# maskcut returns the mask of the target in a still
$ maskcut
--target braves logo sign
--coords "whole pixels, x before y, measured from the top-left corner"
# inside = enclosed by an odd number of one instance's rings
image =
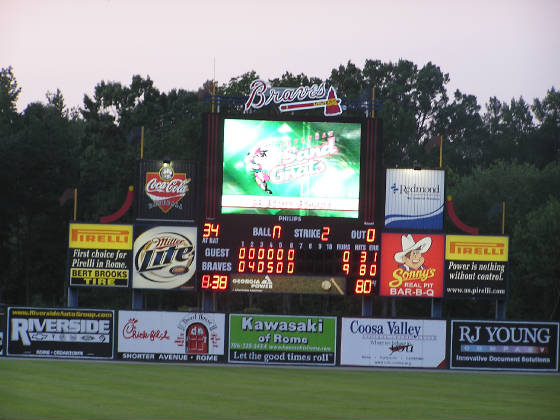
[[[171,166],[164,165],[159,172],[147,172],[146,177],[145,192],[155,205],[160,208],[164,213],[168,213],[174,207],[181,209],[180,201],[185,195],[188,190],[188,185],[191,181],[191,178],[187,178],[186,173],[175,173]]]
[[[252,108],[259,109],[271,103],[278,105],[280,112],[290,112],[318,108],[323,108],[324,116],[336,116],[342,114],[341,99],[338,98],[335,90],[332,86],[327,90],[324,82],[319,85],[315,84],[311,86],[302,86],[295,88],[269,87],[263,80],[254,80],[251,84],[249,97],[245,104],[244,110],[246,112]]]

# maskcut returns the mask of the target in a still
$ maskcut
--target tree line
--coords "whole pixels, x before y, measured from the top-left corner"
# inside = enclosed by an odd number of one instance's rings
[[[432,62],[420,67],[410,61],[386,62],[367,59],[361,69],[351,62],[333,69],[326,80],[288,72],[268,82],[273,86],[292,87],[324,82],[335,87],[340,98],[371,97],[372,87],[383,105],[375,114],[383,120],[382,166],[386,168],[420,166],[439,167],[439,149],[431,146],[433,137],[443,136],[443,167],[446,171],[446,192],[453,197],[457,214],[465,222],[480,229],[480,234],[500,234],[502,211],[496,211],[496,203],[506,202],[505,232],[510,238],[510,268],[507,316],[511,319],[559,319],[560,287],[560,163],[560,92],[551,87],[546,96],[529,103],[520,97],[504,103],[492,96],[482,108],[475,96],[459,91],[448,93],[449,76]],[[0,70],[0,147],[3,199],[0,208],[0,304],[15,305],[60,306],[65,304],[65,279],[68,224],[72,217],[72,205],[59,203],[62,192],[71,186],[78,189],[78,221],[95,222],[119,208],[129,185],[133,184],[140,145],[132,134],[139,125],[145,128],[144,158],[201,159],[202,115],[210,110],[208,96],[212,91],[212,81],[207,81],[196,91],[177,89],[161,92],[149,77],[133,76],[129,85],[103,80],[96,85],[92,96],[84,95],[82,107],[68,109],[61,91],[47,92],[45,101],[30,103],[19,113],[16,104],[21,90],[12,66]],[[248,307],[266,312],[290,311],[296,313],[359,314],[360,302],[353,298],[335,298],[308,296],[269,296],[251,297],[227,296],[220,301],[221,310],[242,310]],[[375,298],[374,311],[378,315],[427,316],[429,302]],[[444,316],[493,317],[494,301],[444,301]],[[110,290],[86,290],[79,302],[85,306],[128,308],[131,302],[127,293]],[[200,306],[196,296],[172,292],[146,294],[147,304],[155,308],[172,310]],[[252,70],[214,87],[216,94],[224,96],[248,96],[250,82],[261,77]],[[461,233],[446,220],[445,232]],[[240,107],[233,105],[226,112],[241,113]],[[127,214],[122,222],[132,222],[132,214]],[[358,111],[349,111],[346,115],[364,115]]]

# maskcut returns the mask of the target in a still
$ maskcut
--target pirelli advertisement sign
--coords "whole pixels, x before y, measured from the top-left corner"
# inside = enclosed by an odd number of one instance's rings
[[[445,251],[446,279],[446,297],[453,298],[484,298],[505,300],[507,296],[509,238],[505,236],[451,235],[447,235]]]
[[[68,286],[103,287],[111,287],[126,288],[130,286],[133,240],[133,225],[91,224],[71,223],[69,227],[68,270]]]
[[[41,357],[48,358],[71,358],[112,359],[114,354],[113,338],[114,326],[114,310],[93,310],[85,309],[9,307],[8,313],[6,345],[7,349],[6,355],[11,356]]]

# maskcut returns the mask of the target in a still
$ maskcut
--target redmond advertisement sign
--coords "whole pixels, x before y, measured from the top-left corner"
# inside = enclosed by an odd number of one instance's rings
[[[192,362],[207,363],[224,362],[225,320],[225,314],[215,313],[150,312],[146,311],[119,311],[119,324],[117,336],[118,343],[117,350],[117,358],[124,360],[132,360],[174,362]]]
[[[507,294],[509,237],[502,236],[447,235],[445,256],[446,262],[446,297],[505,299]]]
[[[385,227],[395,229],[408,229],[441,230],[443,226],[443,216],[445,172],[441,170],[387,169],[386,176]]]
[[[69,223],[69,245],[67,258],[68,264],[68,283],[71,287],[78,286],[101,287],[121,287],[125,288],[129,286],[131,269],[132,255],[133,225],[89,224]]]
[[[473,369],[516,370],[558,371],[558,322],[527,322],[489,321],[453,320],[451,326],[450,369]]]
[[[336,362],[336,351],[337,321],[336,317],[292,316],[268,315],[245,315],[231,314],[229,318],[229,362],[237,363],[286,364],[319,365],[334,366]]]
[[[10,307],[8,311],[7,348],[6,354],[12,356],[42,357],[49,358],[76,358],[113,359],[113,345],[114,311],[108,310],[32,308],[24,307]]]
[[[394,319],[342,318],[341,337],[341,365],[397,367],[442,368],[446,367],[445,355],[446,351],[446,321],[434,320]]]

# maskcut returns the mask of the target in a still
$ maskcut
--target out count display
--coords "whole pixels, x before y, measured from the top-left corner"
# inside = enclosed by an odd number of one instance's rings
[[[357,221],[292,216],[222,215],[221,219],[203,222],[201,239],[200,278],[199,287],[204,290],[240,292],[322,294],[344,295],[349,294],[369,295],[375,294],[377,286],[379,246],[376,228]]]

